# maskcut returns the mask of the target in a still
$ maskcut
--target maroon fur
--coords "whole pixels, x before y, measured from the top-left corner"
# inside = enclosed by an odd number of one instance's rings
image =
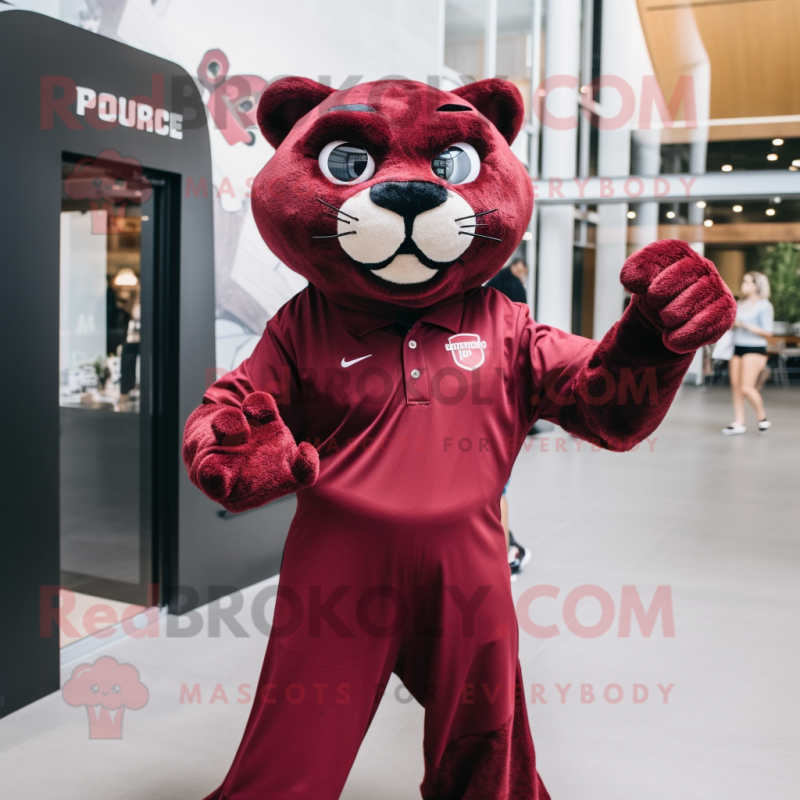
[[[649,245],[631,256],[622,268],[621,280],[626,289],[633,293],[637,304],[648,319],[661,331],[664,345],[675,353],[691,353],[704,345],[714,342],[733,325],[736,314],[735,300],[711,261],[700,256],[685,242],[678,240],[663,240]]]
[[[463,736],[449,744],[438,764],[434,764],[425,756],[425,774],[420,789],[423,800],[538,800],[550,800],[550,796],[536,769],[536,758],[524,703],[524,693],[521,669],[517,666],[515,681],[516,701],[513,715],[501,728],[487,733]]]
[[[258,228],[273,253],[336,302],[372,310],[391,304],[423,308],[478,286],[494,275],[515,249],[529,223],[533,206],[532,183],[522,163],[510,153],[506,137],[513,137],[522,119],[522,98],[514,85],[495,79],[478,82],[449,93],[412,81],[377,81],[333,93],[309,80],[289,78],[272,83],[260,100],[258,118],[268,140],[276,142],[287,121],[287,102],[299,92],[295,112],[315,101],[319,103],[298,120],[254,182],[252,194],[253,211]],[[316,239],[312,236],[336,234],[336,221],[318,200],[340,207],[349,197],[383,181],[428,181],[461,194],[475,211],[500,210],[481,219],[487,224],[480,231],[503,242],[475,239],[457,263],[425,284],[404,286],[375,279],[354,268],[336,239]],[[317,160],[323,145],[338,138],[367,148],[377,164],[373,178],[356,185],[334,185],[324,178]],[[453,187],[433,174],[430,161],[456,141],[473,145],[481,158],[481,173],[475,181]],[[375,113],[343,111],[328,113],[330,107],[359,103],[376,109]],[[436,111],[446,105],[466,107],[466,111]]]
[[[311,485],[316,481],[319,468],[319,458],[316,450],[308,443],[296,444],[291,434],[279,417],[274,398],[265,392],[255,392],[244,401],[243,411],[232,407],[207,404],[196,409],[187,421],[184,435],[183,456],[190,478],[207,496],[223,505],[227,510],[237,512],[253,508]]]
[[[495,78],[474,82],[454,90],[453,94],[457,95],[468,102],[493,123],[507,141],[509,145],[513,143],[524,121],[524,106],[520,93],[513,84],[507,81]]]
[[[626,288],[635,292],[628,309],[597,346],[589,363],[577,372],[569,387],[573,402],[566,403],[558,421],[573,435],[612,451],[628,451],[648,437],[660,424],[669,408],[697,349],[716,340],[732,326],[736,312],[735,300],[711,262],[700,256],[687,243],[677,240],[665,240],[651,244],[629,257],[622,269],[621,279]]]
[[[274,82],[262,96],[257,112],[257,120],[262,133],[272,147],[277,149],[296,123],[335,90],[309,79],[298,77],[288,77]]]

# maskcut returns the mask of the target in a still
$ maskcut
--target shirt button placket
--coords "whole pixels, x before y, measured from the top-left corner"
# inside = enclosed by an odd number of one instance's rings
[[[430,403],[428,381],[424,359],[423,349],[421,345],[421,330],[418,322],[409,332],[404,339],[403,352],[403,365],[407,404]]]

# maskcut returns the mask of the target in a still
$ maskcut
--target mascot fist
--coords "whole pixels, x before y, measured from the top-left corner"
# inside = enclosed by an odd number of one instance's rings
[[[707,344],[715,342],[733,325],[736,314],[736,302],[712,262],[702,257],[685,242],[678,240],[663,240],[651,244],[630,256],[625,263],[621,272],[621,282],[634,296],[632,304],[636,304],[650,321],[662,331],[662,341],[667,348],[676,353],[689,353]]]
[[[208,496],[230,511],[242,512],[314,484],[319,473],[319,457],[314,447],[308,443],[295,444],[293,436],[281,419],[274,399],[269,393],[255,392],[246,397],[240,409],[231,406],[211,404],[201,406],[192,414],[187,422],[184,440],[183,456],[191,481]]]

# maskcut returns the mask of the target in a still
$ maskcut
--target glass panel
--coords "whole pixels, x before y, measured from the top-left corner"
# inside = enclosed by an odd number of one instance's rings
[[[73,609],[68,618],[79,635],[63,636],[62,645],[94,631],[83,627],[85,609],[97,608],[99,618],[95,630],[138,612],[147,604],[151,570],[149,491],[150,470],[143,457],[149,426],[141,395],[142,284],[151,279],[142,250],[143,203],[151,198],[140,167],[96,159],[64,161],[61,220],[59,397],[61,428],[60,451],[60,520],[62,609]]]
[[[713,172],[719,171],[728,172],[755,170],[789,170],[795,172],[800,171],[800,138],[784,138],[767,133],[764,139],[720,140],[713,140],[704,145],[706,150],[704,171]],[[661,145],[662,173],[690,172],[692,167],[692,144],[666,144]]]
[[[665,239],[681,239],[713,261],[734,295],[739,294],[743,274],[748,271],[761,271],[770,279],[776,316],[775,334],[793,346],[800,335],[800,195],[775,195],[767,198],[700,198],[687,202],[652,202],[572,207],[575,220],[574,259],[572,265],[573,330],[584,335],[601,337],[609,327],[608,321],[617,319],[625,304],[624,291],[618,283],[619,270],[627,256],[652,242]],[[598,265],[607,290],[598,297],[597,274]],[[599,312],[603,320],[597,325],[593,315]]]
[[[673,238],[685,241],[714,262],[722,277],[735,296],[739,296],[743,277],[746,272],[760,272],[767,276],[771,289],[771,301],[775,311],[774,335],[768,338],[769,371],[764,373],[763,381],[785,386],[800,380],[800,359],[796,354],[800,345],[800,196],[775,196],[766,199],[738,198],[694,200],[690,203],[653,203],[629,204],[627,213],[626,252],[630,253],[654,241]],[[697,358],[693,367],[698,381],[723,379],[727,364],[711,360],[712,347],[708,347]],[[614,231],[599,229],[596,235],[604,239],[614,238]]]

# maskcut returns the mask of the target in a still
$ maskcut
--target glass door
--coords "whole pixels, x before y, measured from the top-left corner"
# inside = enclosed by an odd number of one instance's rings
[[[62,165],[59,393],[60,419],[60,535],[62,646],[158,604],[158,589],[155,577],[153,482],[153,377],[159,356],[154,349],[156,310],[156,253],[159,237],[157,208],[163,181],[152,180],[134,159],[120,159],[111,153],[108,158],[65,158]]]

